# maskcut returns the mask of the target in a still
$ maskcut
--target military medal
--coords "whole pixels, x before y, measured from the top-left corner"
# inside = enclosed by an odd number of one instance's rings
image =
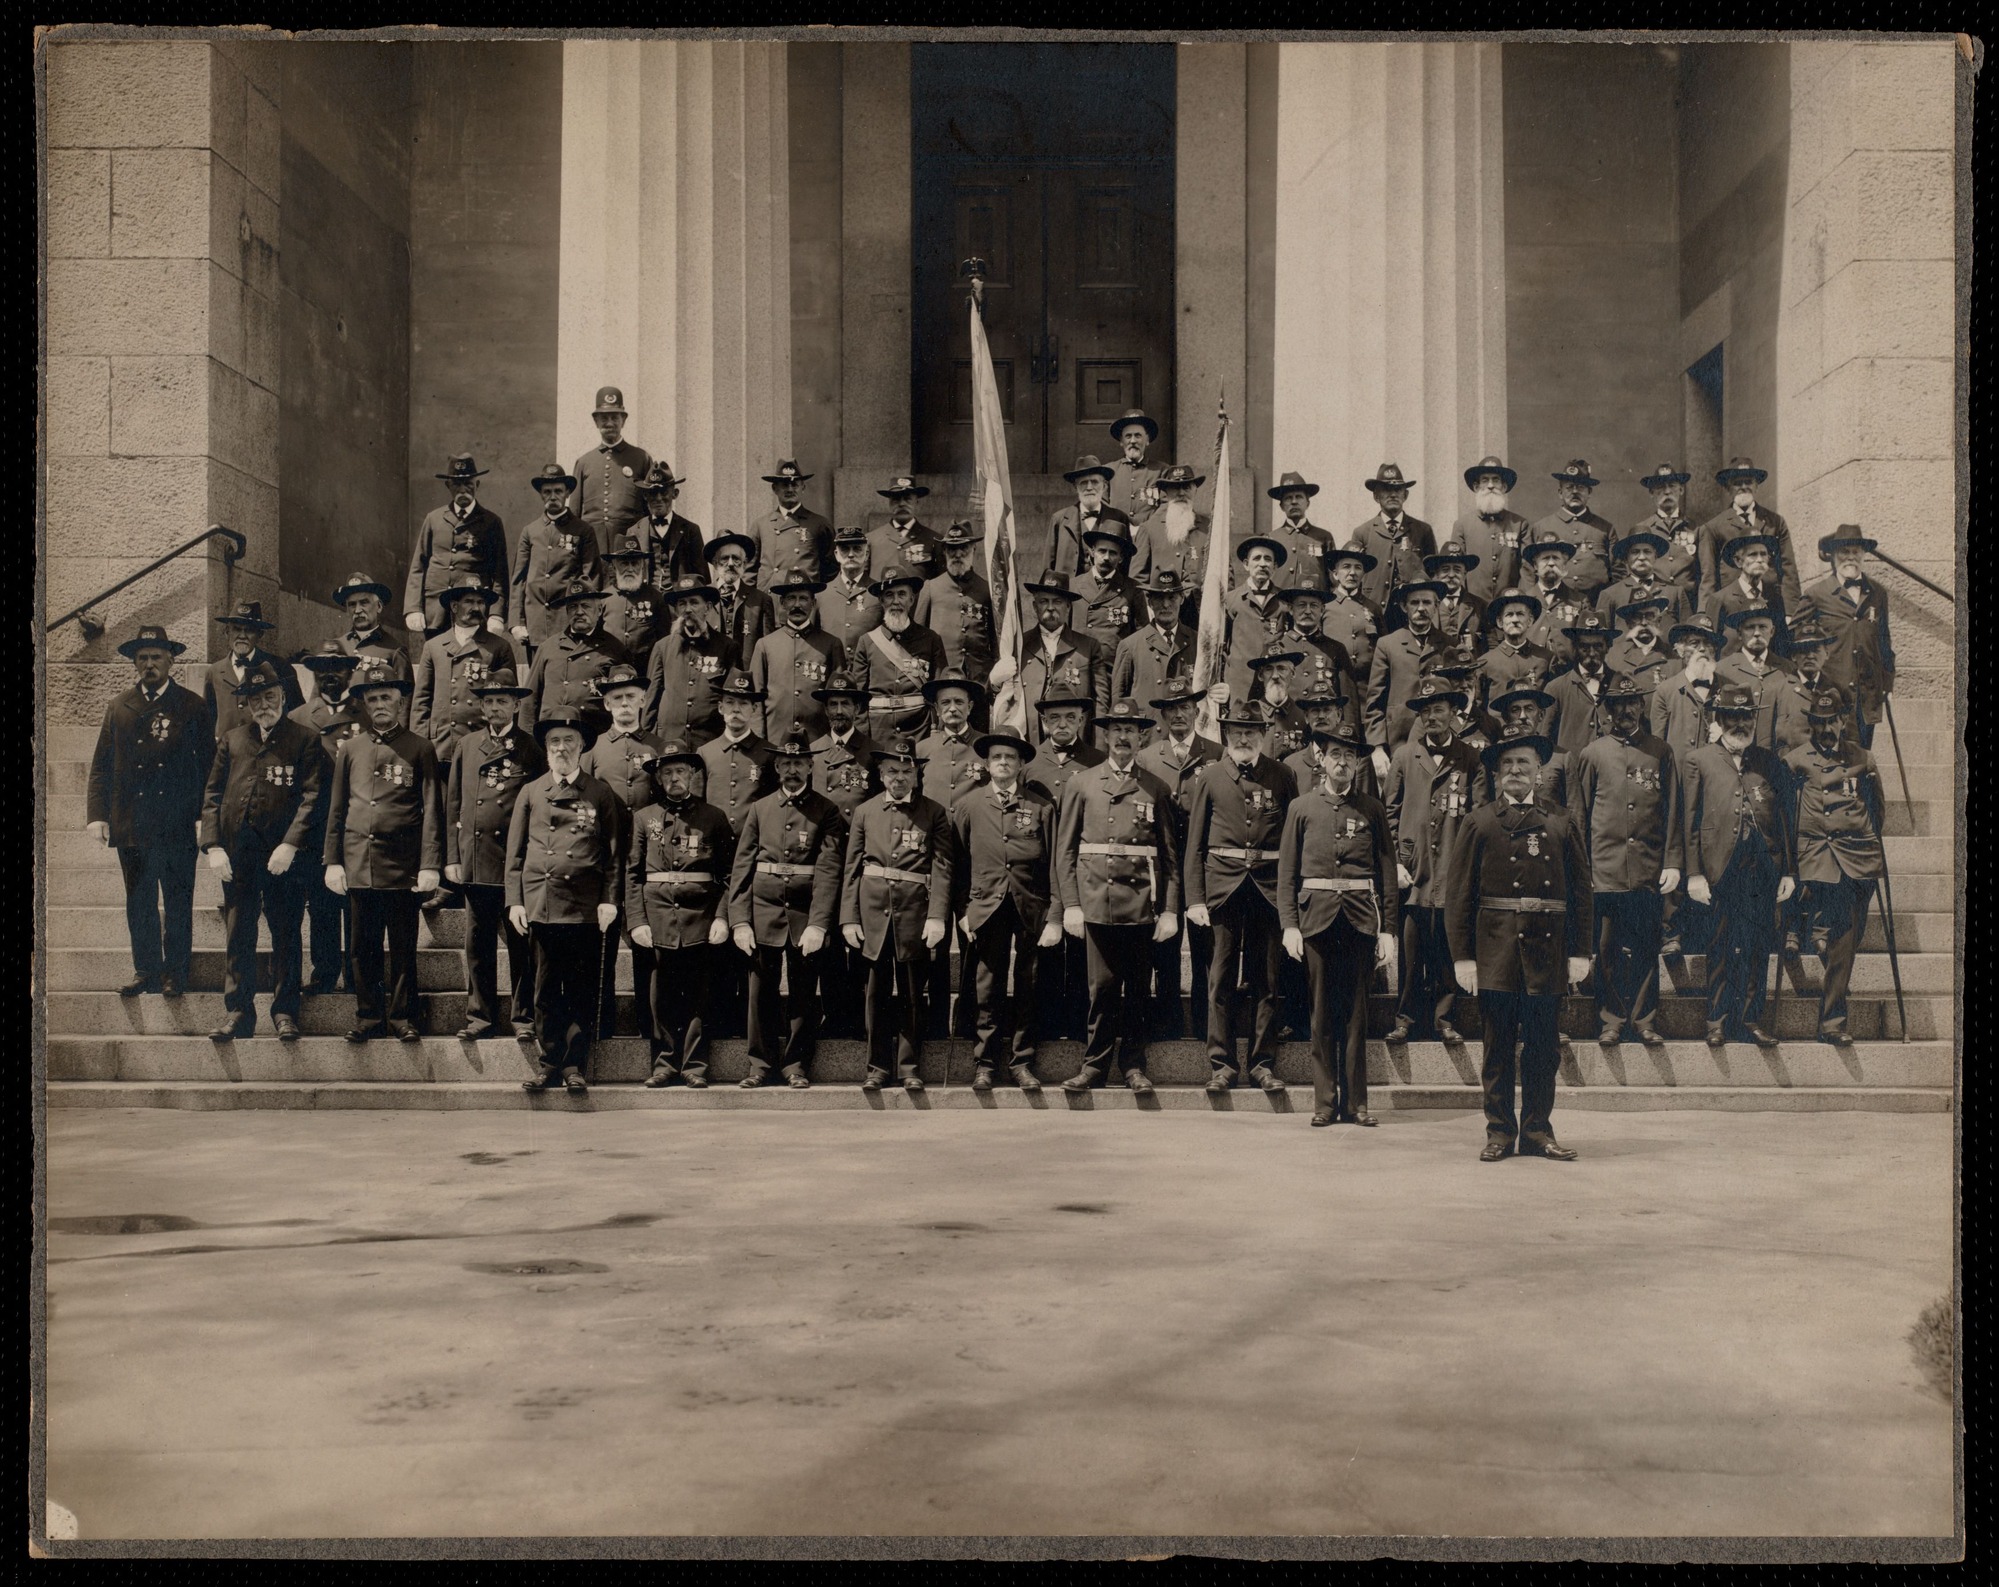
[[[1530,856],[1538,857],[1540,853],[1540,835],[1538,831],[1529,833],[1527,840],[1527,849]]]
[[[171,720],[164,714],[155,714],[150,720],[150,727],[151,735],[155,740],[164,742],[171,736]]]

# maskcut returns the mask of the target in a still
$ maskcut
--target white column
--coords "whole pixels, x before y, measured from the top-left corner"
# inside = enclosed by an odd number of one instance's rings
[[[1458,513],[1463,467],[1506,444],[1503,183],[1499,46],[1487,44],[1284,44],[1279,49],[1278,94],[1273,469],[1302,471],[1325,486],[1316,520],[1339,533],[1371,513],[1361,482],[1388,460],[1419,481],[1410,510],[1442,526]]]
[[[589,412],[598,385],[619,385],[632,414],[627,434],[686,479],[679,506],[713,533],[742,527],[765,500],[758,476],[790,448],[788,160],[784,44],[689,41],[572,41],[564,44],[564,129],[557,458],[567,464],[596,440]]]

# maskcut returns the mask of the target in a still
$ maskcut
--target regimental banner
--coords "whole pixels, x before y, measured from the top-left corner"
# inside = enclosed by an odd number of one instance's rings
[[[992,717],[993,726],[1025,736],[1027,724],[1025,703],[1018,680],[1023,631],[1016,562],[1015,526],[1002,413],[989,346],[982,322],[979,285],[976,280],[969,308],[975,455],[975,475],[969,507],[976,517],[982,509],[989,578],[999,630],[993,675],[994,691]]]
[[[1226,633],[1225,603],[1231,542],[1229,423],[1225,410],[1221,414],[1217,450],[1215,497],[1211,514],[1206,566],[1203,572],[1192,686],[1204,695],[1198,708],[1196,732],[1213,740],[1220,741],[1218,711],[1205,692],[1222,679]]]

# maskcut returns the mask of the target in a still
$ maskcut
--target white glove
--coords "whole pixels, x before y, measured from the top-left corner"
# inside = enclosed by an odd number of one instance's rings
[[[210,869],[224,882],[233,880],[233,868],[226,850],[218,846],[207,851],[207,862]]]
[[[816,955],[822,951],[826,945],[827,935],[823,928],[809,926],[800,933],[800,952],[808,957]]]
[[[1084,912],[1079,906],[1064,909],[1062,924],[1064,930],[1070,937],[1081,938],[1085,933]]]
[[[275,876],[287,874],[297,854],[297,846],[287,843],[280,843],[272,852],[267,862],[267,869],[270,874]]]
[[[512,636],[523,643],[528,642],[531,633],[526,625],[516,625],[511,630]]]
[[[1011,656],[1001,658],[992,665],[988,679],[991,691],[996,694],[999,690],[1014,679],[1017,674],[1017,665]]]
[[[1396,866],[1398,887],[1405,889],[1413,886],[1413,876],[1405,865],[1398,862]]]
[[[1304,940],[1301,928],[1288,928],[1283,931],[1282,943],[1284,951],[1294,960],[1302,961],[1304,954]]]
[[[711,922],[708,932],[707,940],[710,946],[721,946],[729,940],[729,930],[725,919],[717,915]]]
[[[413,891],[422,894],[429,894],[438,891],[441,885],[439,873],[436,869],[421,869]]]
[[[643,924],[633,928],[631,933],[632,941],[636,946],[647,949],[652,949],[654,945],[653,935],[649,926]]]
[[[1377,937],[1376,963],[1385,970],[1388,990],[1395,991],[1399,981],[1399,951],[1395,936],[1381,932]]]
[[[1153,941],[1164,942],[1169,940],[1177,934],[1179,927],[1178,917],[1173,912],[1166,912],[1159,915],[1153,934]]]
[[[1455,978],[1458,984],[1466,993],[1475,995],[1478,990],[1477,965],[1476,960],[1455,961],[1453,966]]]
[[[1186,912],[1186,918],[1189,924],[1197,927],[1206,928],[1210,927],[1211,921],[1209,909],[1204,905],[1195,905],[1188,908]]]
[[[334,894],[344,896],[348,889],[347,879],[344,866],[337,864],[326,866],[324,877],[325,886]]]
[[[1051,917],[1046,920],[1038,938],[1037,947],[1047,949],[1057,946],[1062,940],[1063,930],[1062,923]]]
[[[419,611],[413,611],[405,614],[405,621],[406,629],[411,632],[421,633],[425,630],[426,624],[423,614]]]
[[[100,844],[108,847],[110,843],[110,836],[108,822],[96,821],[88,824],[87,830]]]
[[[1695,874],[1687,879],[1687,890],[1690,898],[1698,904],[1707,905],[1711,903],[1711,889],[1708,881],[1703,875]]]
[[[1231,690],[1228,684],[1224,681],[1213,684],[1207,692],[1207,700],[1218,709],[1225,708],[1229,702]]]
[[[1659,892],[1663,895],[1669,895],[1677,890],[1682,879],[1680,871],[1668,868],[1662,871],[1659,886]]]
[[[935,950],[945,939],[947,932],[947,925],[944,920],[932,917],[926,919],[923,929],[922,939],[926,949]]]
[[[1376,746],[1372,753],[1371,759],[1377,774],[1377,779],[1385,782],[1388,776],[1390,767],[1388,751],[1382,746]]]
[[[508,911],[509,921],[518,935],[527,936],[529,932],[529,924],[527,911],[524,905],[510,905]]]
[[[1779,878],[1776,895],[1778,903],[1784,903],[1792,897],[1796,890],[1797,882],[1795,877],[1789,876],[1784,876]]]
[[[733,928],[732,938],[736,946],[743,954],[753,956],[756,949],[756,941],[754,932],[751,926],[746,923]]]
[[[1568,978],[1571,985],[1579,986],[1587,980],[1590,972],[1590,958],[1586,956],[1572,956],[1567,959]]]
[[[453,883],[463,883],[463,867],[459,864],[453,863],[446,865],[444,872],[445,878]]]
[[[596,908],[596,922],[599,931],[607,931],[615,924],[619,915],[619,907],[614,903],[600,903]]]
[[[865,936],[863,930],[858,924],[850,924],[842,927],[842,936],[850,948],[856,951],[860,951],[864,948]]]
[[[502,617],[495,615],[489,617],[486,624],[488,631],[497,634],[503,634],[507,632],[505,621]]]

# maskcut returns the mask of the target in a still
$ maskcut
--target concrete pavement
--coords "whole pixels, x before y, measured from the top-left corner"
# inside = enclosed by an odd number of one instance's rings
[[[1479,1164],[1476,1117],[1396,1113],[1378,1130],[1310,1130],[1301,1115],[1106,1112],[230,1114],[97,1109],[49,1114],[49,1497],[75,1513],[81,1537],[740,1534],[1941,1534],[1952,1528],[1952,1409],[1927,1389],[1904,1336],[1951,1279],[1951,1121],[1946,1115],[1599,1114],[1556,1120],[1581,1162]]]

